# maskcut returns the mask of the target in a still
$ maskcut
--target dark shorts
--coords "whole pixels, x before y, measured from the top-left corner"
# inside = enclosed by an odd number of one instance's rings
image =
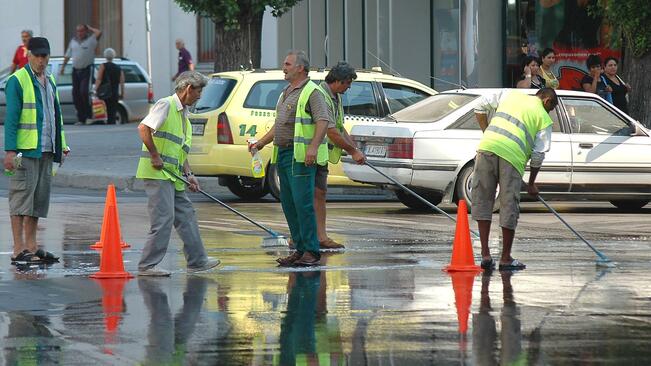
[[[327,179],[329,171],[328,169],[328,165],[327,163],[324,165],[317,165],[317,168],[315,178],[315,187],[320,190],[327,191]]]
[[[52,175],[53,153],[43,153],[42,158],[31,158],[23,157],[21,167],[16,169],[14,175],[10,177],[9,196],[9,201],[10,215],[17,216],[47,217],[50,199],[50,190]]]

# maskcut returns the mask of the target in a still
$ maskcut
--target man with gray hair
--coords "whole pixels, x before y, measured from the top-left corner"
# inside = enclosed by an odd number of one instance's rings
[[[194,71],[195,67],[190,53],[185,47],[184,41],[180,38],[175,41],[175,48],[179,51],[178,56],[178,70],[176,74],[172,77],[172,81],[175,81],[178,76],[182,73],[186,71]]]
[[[173,225],[184,244],[183,250],[187,263],[188,272],[200,272],[216,267],[221,261],[207,256],[198,228],[195,211],[185,192],[185,184],[164,170],[186,177],[189,182],[189,189],[194,192],[199,191],[199,184],[192,172],[186,158],[191,146],[192,128],[187,116],[189,106],[194,104],[199,98],[208,81],[207,77],[196,71],[187,71],[180,74],[176,80],[174,94],[158,100],[138,127],[139,135],[143,142],[142,150],[137,170],[136,177],[144,180],[145,190],[149,200],[148,205],[150,220],[150,230],[138,267],[140,276],[169,276],[170,272],[156,267],[162,260],[166,253]]]
[[[25,66],[28,62],[28,51],[27,46],[29,41],[33,36],[32,30],[26,29],[21,31],[21,38],[22,42],[17,48],[15,52],[14,57],[12,62],[10,74],[13,74],[17,70]]]

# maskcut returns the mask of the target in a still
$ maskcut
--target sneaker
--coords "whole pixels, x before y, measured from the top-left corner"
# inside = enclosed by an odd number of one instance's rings
[[[207,262],[203,265],[199,267],[188,267],[187,270],[188,273],[194,273],[206,271],[215,267],[219,265],[220,264],[220,260],[215,258],[209,257],[208,256]]]
[[[171,272],[170,272],[166,270],[160,269],[153,267],[147,269],[141,270],[138,271],[138,276],[142,276],[161,277],[167,277],[171,275]]]

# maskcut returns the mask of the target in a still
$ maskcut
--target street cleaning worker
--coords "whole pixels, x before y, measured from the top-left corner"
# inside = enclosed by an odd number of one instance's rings
[[[199,99],[208,79],[199,72],[187,71],[180,74],[175,81],[175,93],[156,102],[138,127],[138,133],[143,142],[142,151],[135,177],[143,179],[146,193],[148,197],[148,208],[150,219],[150,230],[138,267],[140,276],[169,276],[170,272],[156,267],[162,260],[166,253],[173,225],[184,244],[183,250],[187,263],[188,272],[200,272],[216,267],[221,261],[207,256],[199,231],[195,212],[185,192],[185,184],[162,169],[164,168],[176,174],[185,176],[190,183],[189,189],[194,192],[199,190],[199,184],[192,172],[186,157],[190,149],[192,132],[190,123],[187,117],[188,107]]]
[[[258,141],[248,147],[260,150],[272,140],[274,145],[272,163],[276,163],[280,182],[280,195],[281,203],[296,249],[290,256],[276,260],[282,266],[313,266],[319,264],[320,255],[314,204],[315,180],[317,165],[326,165],[328,160],[328,150],[325,137],[328,124],[334,121],[327,103],[325,93],[319,86],[308,78],[309,60],[304,51],[291,51],[286,57],[283,64],[283,71],[289,84],[283,91],[276,107],[276,119],[273,128]]]
[[[497,185],[500,187],[500,222],[503,244],[499,266],[499,270],[520,270],[526,268],[525,264],[511,257],[511,250],[519,214],[520,190],[526,164],[530,159],[530,172],[527,192],[535,198],[539,192],[535,182],[546,152],[550,150],[552,123],[549,113],[559,103],[556,94],[552,88],[542,88],[533,96],[526,95],[514,90],[506,90],[500,93],[483,97],[481,103],[475,110],[475,115],[484,134],[479,144],[475,161],[472,183],[472,218],[477,221],[480,234],[482,260],[481,267],[485,269],[493,269],[495,265],[490,253],[488,242]],[[489,125],[487,116],[489,113],[494,114]]]

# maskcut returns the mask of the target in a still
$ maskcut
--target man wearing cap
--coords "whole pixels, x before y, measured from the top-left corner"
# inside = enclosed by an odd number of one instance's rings
[[[46,69],[49,60],[50,48],[48,39],[40,37],[32,37],[28,43],[28,64],[10,76],[5,87],[6,99],[5,140],[4,144],[5,152],[4,164],[5,174],[11,175],[9,190],[9,206],[14,244],[12,264],[26,264],[58,261],[58,257],[42,249],[37,249],[36,236],[38,218],[47,216],[49,204],[53,162],[61,164],[69,149],[65,140],[61,110],[54,77]],[[18,153],[23,154],[19,162],[16,158]]]
[[[89,96],[89,88],[92,68],[94,63],[95,51],[99,39],[102,33],[99,29],[94,28],[86,24],[79,24],[76,28],[76,35],[70,42],[67,49],[59,73],[63,74],[67,63],[72,57],[73,70],[72,74],[73,90],[73,99],[77,113],[78,120],[78,124],[82,124],[88,122],[92,117],[92,111]]]

